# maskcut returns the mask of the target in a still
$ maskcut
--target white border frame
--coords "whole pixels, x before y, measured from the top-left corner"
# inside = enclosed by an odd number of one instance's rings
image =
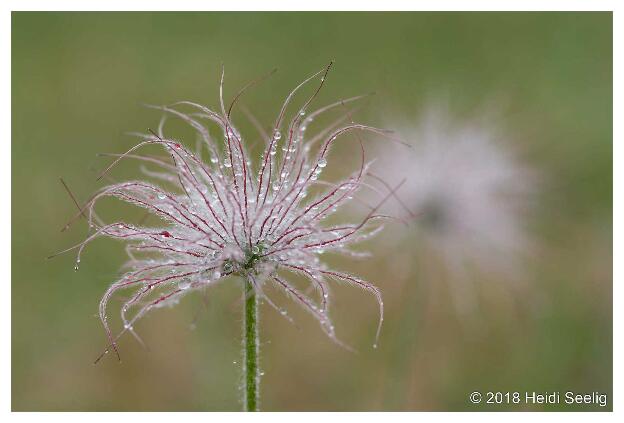
[[[260,3],[245,1],[212,2],[183,0],[174,1],[154,0],[148,2],[111,0],[82,2],[68,0],[50,1],[9,1],[4,2],[0,19],[0,53],[4,60],[0,69],[4,87],[0,115],[3,123],[0,127],[6,140],[1,143],[0,185],[3,198],[10,198],[11,186],[11,131],[11,96],[6,94],[11,92],[11,11],[58,10],[81,10],[88,11],[111,10],[125,11],[144,10],[164,11],[227,10],[325,10],[329,11],[346,10],[391,11],[409,10],[430,11],[613,11],[614,115],[621,118],[614,119],[613,138],[614,181],[613,204],[614,267],[613,282],[614,372],[612,401],[614,413],[505,413],[504,417],[497,413],[396,413],[386,414],[374,413],[299,413],[295,416],[290,413],[262,413],[253,415],[238,413],[186,413],[174,416],[192,421],[203,421],[207,419],[256,419],[262,421],[290,421],[294,418],[303,422],[330,419],[354,419],[365,422],[388,418],[409,422],[416,420],[441,421],[456,417],[468,422],[497,421],[502,418],[512,421],[564,419],[568,422],[613,419],[616,414],[622,414],[622,364],[620,360],[624,355],[621,330],[624,313],[622,306],[622,287],[614,281],[621,280],[624,270],[624,258],[622,254],[623,226],[614,216],[624,216],[623,170],[622,123],[623,112],[622,103],[624,67],[622,63],[622,44],[624,40],[624,2],[613,1],[547,0],[468,1],[464,0],[418,1],[386,0],[382,2],[366,0],[352,1],[320,0],[298,3],[290,1],[265,0]],[[127,413],[11,413],[11,348],[11,296],[7,289],[2,297],[0,332],[5,342],[0,350],[1,374],[3,378],[0,394],[3,414],[15,421],[26,421],[43,419],[47,422],[59,421],[68,422],[88,420],[92,422],[108,421],[113,418],[116,422],[135,419],[139,416]],[[11,248],[10,238],[4,237],[0,246],[0,255],[6,277],[2,281],[10,290]],[[139,417],[158,422],[173,417],[170,413],[145,413]],[[5,206],[0,209],[2,223],[10,222],[11,210]]]

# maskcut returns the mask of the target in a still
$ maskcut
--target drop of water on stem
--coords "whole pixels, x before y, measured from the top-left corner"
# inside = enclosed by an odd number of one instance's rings
[[[188,278],[183,278],[183,279],[179,281],[178,285],[180,289],[185,290],[191,287],[191,280]]]

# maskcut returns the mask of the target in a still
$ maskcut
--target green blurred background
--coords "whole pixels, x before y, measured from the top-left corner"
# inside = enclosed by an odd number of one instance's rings
[[[472,390],[612,392],[612,15],[604,13],[12,13],[12,408],[18,410],[239,410],[240,290],[238,283],[225,284],[209,292],[207,308],[197,296],[186,298],[178,307],[154,312],[137,326],[151,351],[143,351],[131,337],[121,340],[122,364],[109,357],[95,367],[92,363],[105,344],[105,335],[95,314],[100,297],[124,260],[123,247],[114,241],[100,240],[86,250],[80,271],[74,272],[73,255],[44,260],[48,255],[82,240],[87,230],[83,222],[64,234],[58,230],[75,211],[57,178],[62,176],[82,200],[97,187],[95,171],[107,163],[95,153],[124,151],[135,141],[122,133],[156,125],[159,115],[140,106],[143,102],[161,104],[186,99],[216,106],[221,62],[226,66],[226,95],[231,97],[244,82],[277,67],[278,73],[243,100],[264,123],[272,120],[286,94],[296,83],[331,60],[336,62],[319,103],[374,90],[378,93],[358,118],[377,125],[394,118],[405,121],[416,115],[430,98],[444,94],[455,114],[465,114],[494,99],[504,98],[508,108],[505,125],[545,179],[532,227],[540,249],[524,270],[531,287],[525,296],[502,302],[495,289],[482,291],[479,329],[463,326],[443,288],[433,294],[412,264],[418,246],[404,244],[364,262],[335,261],[338,266],[377,282],[385,295],[386,317],[379,350],[370,349],[377,316],[373,299],[356,289],[337,287],[334,311],[338,331],[361,352],[352,355],[331,343],[308,314],[295,312],[298,327],[291,326],[268,308],[263,308],[262,410],[459,410],[523,408],[518,406],[476,407],[466,399]],[[115,173],[116,178],[136,174],[129,168]]]

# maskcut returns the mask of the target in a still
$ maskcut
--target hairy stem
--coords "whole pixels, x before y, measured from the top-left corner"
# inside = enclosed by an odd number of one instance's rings
[[[258,300],[252,284],[249,280],[245,280],[244,287],[244,294],[245,310],[243,334],[244,354],[243,360],[244,372],[244,407],[245,411],[258,411],[259,385],[259,368],[258,364],[259,360],[258,311]]]

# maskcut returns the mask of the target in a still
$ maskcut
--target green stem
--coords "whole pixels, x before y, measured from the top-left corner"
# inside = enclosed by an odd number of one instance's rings
[[[245,391],[244,403],[245,411],[258,411],[259,385],[259,368],[258,364],[259,358],[258,345],[259,347],[258,324],[258,301],[253,286],[250,281],[245,280],[244,287],[245,316],[244,321],[244,337],[243,341],[244,345],[244,375]]]

